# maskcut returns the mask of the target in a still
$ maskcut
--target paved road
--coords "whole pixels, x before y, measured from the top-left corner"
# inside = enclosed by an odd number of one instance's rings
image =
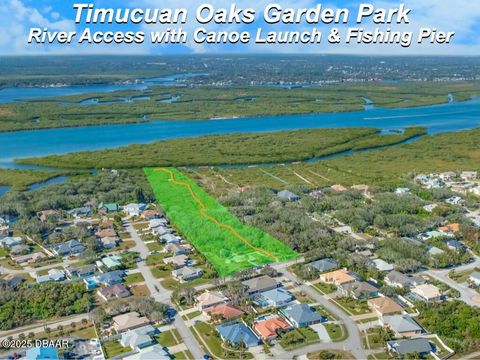
[[[28,274],[34,272],[38,272],[44,270],[48,270],[53,268],[62,267],[67,267],[79,261],[77,260],[65,260],[64,262],[47,265],[42,267],[25,269],[20,270],[16,269],[12,269],[2,266],[0,266],[0,274],[6,274],[17,275]]]
[[[473,299],[479,299],[479,295],[478,292],[462,284],[460,284],[449,278],[448,274],[453,269],[446,269],[442,270],[427,270],[422,273],[430,276],[440,281],[445,283],[452,288],[460,292],[462,301],[471,306],[480,307],[480,302]],[[474,256],[474,261],[470,263],[454,268],[456,272],[461,272],[465,271],[472,270],[477,267],[480,267],[480,257]]]
[[[73,322],[81,322],[82,319],[88,319],[90,314],[84,313],[86,314],[81,314],[70,317],[52,321],[46,321],[43,325],[43,322],[41,325],[37,324],[20,327],[7,331],[0,331],[0,340],[6,339],[10,336],[14,336],[18,334],[24,333],[26,335],[31,332],[36,334],[44,332],[45,325],[53,330],[54,330],[60,325],[64,326],[68,326]]]
[[[143,261],[138,263],[138,268],[145,280],[145,282],[153,298],[157,301],[171,305],[171,291],[163,288],[159,280],[154,277],[149,267]],[[177,314],[174,321],[174,325],[180,334],[186,347],[190,350],[195,359],[200,359],[203,357],[203,353],[199,345],[189,329],[184,322],[180,315]],[[140,253],[141,258],[144,259],[148,256],[149,252],[148,248],[142,240],[133,226],[129,222],[125,223],[126,228],[136,245],[131,250]]]
[[[299,281],[299,288],[337,318],[343,322],[347,329],[349,336],[347,340],[340,342],[316,344],[287,353],[290,357],[297,356],[310,352],[314,352],[327,349],[334,349],[347,351],[349,352],[358,359],[366,359],[367,357],[366,353],[362,346],[360,332],[356,324],[349,316],[323,296],[312,288],[297,279],[295,275],[290,272],[286,268],[283,271],[284,276],[293,281]]]

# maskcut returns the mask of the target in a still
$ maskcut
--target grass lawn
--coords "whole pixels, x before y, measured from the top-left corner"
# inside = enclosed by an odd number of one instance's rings
[[[163,259],[165,256],[165,254],[160,253],[158,254],[148,255],[146,259],[146,264],[149,266],[153,266],[157,265],[164,264]]]
[[[163,246],[162,244],[158,242],[153,242],[155,243],[150,243],[146,244],[149,251],[161,251],[163,250]]]
[[[0,248],[0,257],[4,257],[8,255],[8,251],[6,249]]]
[[[335,301],[345,308],[345,309],[353,315],[361,315],[366,314],[371,312],[371,310],[369,309],[366,301],[360,301],[350,298],[339,298],[335,299]]]
[[[15,263],[9,259],[2,259],[4,260],[0,260],[0,265],[8,269],[20,270],[24,269],[21,266]]]
[[[306,346],[319,341],[319,336],[315,331],[308,327],[301,328],[297,328],[286,333],[281,336],[278,342],[285,350],[291,350]]]
[[[368,349],[380,349],[384,347],[385,345],[384,341],[382,339],[378,334],[380,328],[374,328],[366,330],[366,336],[364,331],[363,333],[362,331],[362,342],[365,348]],[[367,344],[366,337],[368,334],[368,346]]]
[[[184,352],[180,352],[173,354],[172,354],[174,359],[179,360],[194,360],[194,358],[192,354],[189,350],[185,350]]]
[[[120,245],[112,250],[115,250],[113,251],[127,250],[132,248],[135,247],[135,242],[132,240],[124,240],[118,244]]]
[[[382,353],[378,353],[372,354],[368,356],[368,360],[384,360],[393,359],[393,357],[389,354],[385,352],[380,352]]]
[[[329,294],[334,292],[338,289],[337,288],[335,285],[323,283],[321,282],[314,285],[313,285],[315,289],[320,291],[321,293],[325,294]]]
[[[128,285],[137,283],[146,281],[141,273],[135,273],[127,276],[124,283]]]
[[[337,320],[334,315],[329,312],[322,306],[316,306],[314,307],[316,311],[325,317],[330,321],[332,321]]]
[[[343,360],[353,360],[356,358],[350,353],[345,351],[337,350],[324,350],[319,352],[311,353],[307,354],[307,358],[310,360],[336,359]]]
[[[80,338],[89,339],[96,338],[96,336],[97,336],[95,331],[94,326],[91,326],[86,328],[77,330],[71,333],[70,336],[78,337]]]
[[[155,336],[159,344],[163,346],[170,347],[177,345],[181,343],[181,337],[177,329],[173,329],[161,333]]]
[[[49,271],[53,269],[60,270],[64,270],[64,268],[60,266],[58,267],[57,267],[50,269],[42,270],[37,272],[38,275],[40,276],[47,275]]]
[[[156,196],[157,200],[172,222],[182,233],[208,260],[216,268],[220,275],[227,276],[244,269],[273,262],[288,261],[297,258],[298,254],[279,241],[259,229],[245,225],[199,186],[176,169],[165,169],[161,170],[148,168],[145,172]]]
[[[125,348],[116,340],[112,340],[110,341],[104,342],[102,343],[106,358],[110,359],[114,357],[128,352],[132,350],[129,348]]]
[[[348,334],[346,328],[342,325],[327,323],[322,325],[326,326],[325,327],[332,341],[337,342],[337,341],[341,341],[347,338]]]
[[[299,302],[304,303],[308,303],[310,304],[314,302],[307,294],[302,291],[297,292],[293,293],[294,296]]]
[[[188,320],[192,319],[202,314],[203,313],[199,311],[195,311],[184,315],[184,317]]]
[[[449,273],[449,277],[456,282],[461,284],[466,282],[469,279],[470,275],[474,270],[469,270],[465,271],[450,271]]]
[[[370,318],[364,319],[356,321],[357,323],[362,324],[373,322],[378,320],[378,318],[376,317],[372,317]]]
[[[133,224],[133,228],[138,231],[142,231],[148,228],[148,223],[135,223],[137,224]]]
[[[164,266],[155,267],[151,268],[151,271],[154,277],[158,279],[159,278],[165,278],[171,276],[172,269],[168,266]]]
[[[178,288],[198,286],[201,285],[208,283],[208,282],[213,279],[209,279],[202,277],[189,282],[181,283],[169,276],[161,281],[161,286],[168,290],[174,290]]]

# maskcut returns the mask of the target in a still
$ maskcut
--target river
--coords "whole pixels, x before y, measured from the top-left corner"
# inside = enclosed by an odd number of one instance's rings
[[[149,143],[157,140],[199,136],[213,134],[261,132],[315,128],[375,127],[383,130],[400,129],[410,126],[426,126],[430,134],[470,129],[480,127],[480,98],[465,102],[457,102],[440,105],[400,109],[384,109],[374,108],[361,111],[341,113],[276,116],[271,116],[215,120],[181,121],[155,121],[143,123],[54,129],[0,133],[0,167],[23,168],[13,162],[13,158],[40,156],[88,150],[94,150],[118,147],[136,143]]]

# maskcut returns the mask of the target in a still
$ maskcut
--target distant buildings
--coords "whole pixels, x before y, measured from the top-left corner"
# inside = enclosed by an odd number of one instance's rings
[[[279,198],[285,201],[296,201],[300,200],[300,196],[297,195],[287,190],[285,190],[278,192],[277,195]]]

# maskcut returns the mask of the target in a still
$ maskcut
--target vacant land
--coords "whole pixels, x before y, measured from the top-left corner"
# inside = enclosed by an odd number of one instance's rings
[[[174,169],[158,169],[148,168],[145,172],[155,194],[157,201],[166,212],[169,218],[182,233],[215,267],[220,275],[227,276],[244,269],[269,263],[287,261],[295,259],[297,254],[279,241],[258,229],[246,226],[213,198],[197,185],[180,172]]]
[[[275,163],[304,160],[337,153],[342,151],[366,149],[397,144],[409,139],[425,134],[426,129],[421,127],[406,128],[405,133],[389,135],[381,135],[377,129],[369,128],[325,129],[315,129],[262,133],[215,135],[186,139],[179,139],[160,141],[146,145],[132,145],[116,149],[51,156],[42,158],[24,159],[18,161],[22,163],[67,168],[138,168],[158,166],[214,165],[237,164]]]

